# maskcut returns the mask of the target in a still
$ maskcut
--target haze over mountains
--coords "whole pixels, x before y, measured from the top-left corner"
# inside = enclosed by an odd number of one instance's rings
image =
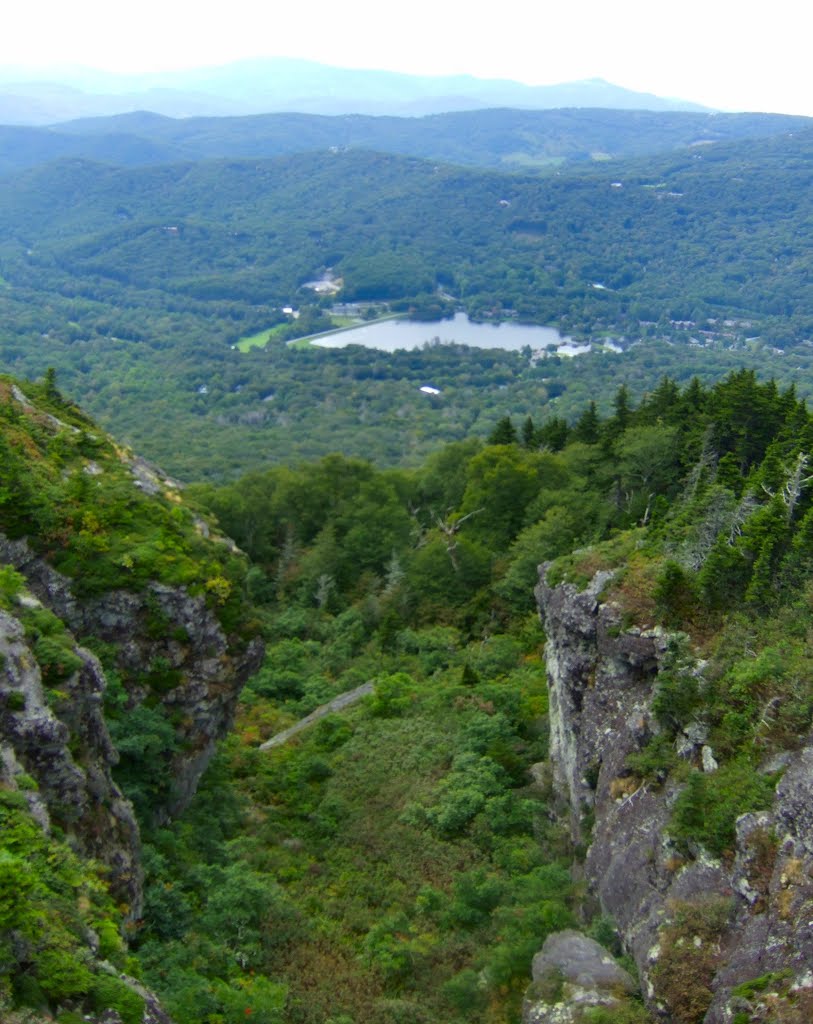
[[[658,110],[708,110],[696,104],[628,90],[598,78],[555,85],[531,86],[508,80],[480,79],[470,75],[422,76],[385,71],[341,68],[293,58],[267,58],[240,61],[222,66],[160,73],[122,74],[70,67],[34,71],[9,67],[0,69],[0,124],[45,125],[81,117],[93,117],[148,110],[172,117],[241,115],[286,111],[320,114],[424,115],[433,113],[501,107],[544,109],[571,107]]]
[[[333,116],[293,113],[274,113],[237,117],[170,118],[146,111],[77,120],[53,126],[0,125],[0,175],[62,158],[78,158],[123,166],[140,166],[221,158],[270,158],[287,154],[323,150],[366,149],[470,166],[509,170],[551,170],[569,163],[599,162],[725,142],[799,132],[811,126],[810,118],[773,114],[720,114],[684,111],[622,111],[570,108],[551,110],[488,109],[411,117],[377,117],[356,114]]]

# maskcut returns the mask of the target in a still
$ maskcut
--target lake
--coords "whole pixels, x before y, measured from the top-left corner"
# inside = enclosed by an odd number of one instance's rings
[[[574,355],[589,351],[591,346],[575,344],[569,337],[563,337],[555,328],[511,323],[493,324],[471,322],[464,313],[458,313],[451,319],[429,323],[416,321],[392,319],[364,325],[313,339],[310,344],[330,348],[343,347],[354,344],[390,352],[400,349],[416,349],[427,343],[456,343],[479,348],[518,350],[528,346],[536,351],[553,344],[561,355]]]

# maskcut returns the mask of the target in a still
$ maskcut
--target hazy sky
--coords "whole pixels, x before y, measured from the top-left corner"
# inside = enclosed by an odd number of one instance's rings
[[[726,109],[778,111],[813,115],[813,77],[809,52],[813,15],[800,0],[753,3],[748,0],[685,0],[667,5],[653,0],[562,0],[555,4],[539,0],[504,0],[486,5],[438,0],[410,0],[401,4],[367,0],[217,0],[140,0],[126,3],[107,0],[12,0],[5,14],[0,45],[0,64],[44,66],[58,62],[122,71],[160,70],[223,63],[245,57],[293,55],[338,65],[434,74],[468,73],[481,77],[504,77],[541,85],[598,76],[625,87],[691,100]]]

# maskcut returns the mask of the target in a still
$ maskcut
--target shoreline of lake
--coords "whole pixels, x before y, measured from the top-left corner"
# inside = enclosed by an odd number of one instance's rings
[[[427,345],[458,344],[476,348],[518,351],[527,347],[537,351],[554,348],[558,354],[576,355],[591,351],[590,343],[578,343],[551,327],[504,322],[497,324],[473,322],[463,313],[457,312],[453,318],[432,322],[417,321],[390,317],[354,327],[342,328],[297,341],[318,347],[338,348],[356,344],[382,351],[413,350]]]

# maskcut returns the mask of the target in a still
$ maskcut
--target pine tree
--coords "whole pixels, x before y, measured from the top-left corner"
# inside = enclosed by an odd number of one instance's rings
[[[598,442],[600,425],[595,402],[591,401],[587,409],[582,415],[576,424],[574,431],[574,436],[576,440],[589,444],[594,444]]]
[[[527,448],[532,448],[536,447],[536,441],[537,433],[531,416],[529,415],[523,423],[522,432],[522,445]]]
[[[509,416],[504,416],[498,422],[492,431],[488,438],[488,445],[506,445],[518,443],[518,437],[517,432]]]
[[[554,452],[562,450],[568,442],[570,434],[570,429],[565,418],[553,417],[545,422],[537,431],[537,443],[542,446]]]
[[[622,434],[629,424],[632,410],[629,404],[629,395],[626,387],[623,383],[619,387],[613,400],[614,415],[607,425],[609,433],[612,437]]]

